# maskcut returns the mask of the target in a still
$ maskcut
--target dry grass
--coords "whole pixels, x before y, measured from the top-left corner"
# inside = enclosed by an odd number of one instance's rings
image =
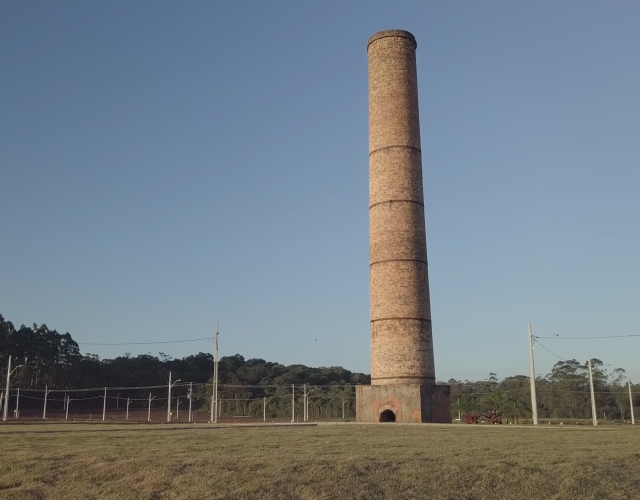
[[[202,425],[170,427],[141,425],[37,424],[1,426],[0,499],[139,499],[216,498],[343,499],[411,498],[448,499],[640,499],[640,426],[601,429],[548,427],[536,428],[505,426],[500,427],[370,425],[326,425],[315,427],[229,428],[212,429]]]

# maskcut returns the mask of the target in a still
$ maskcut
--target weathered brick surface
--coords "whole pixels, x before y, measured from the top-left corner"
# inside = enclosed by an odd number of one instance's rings
[[[398,30],[377,33],[368,42],[369,72],[370,180],[370,257],[372,385],[435,384],[428,277],[419,123],[418,94],[415,51],[416,43],[412,34]],[[410,415],[415,408],[403,414]]]

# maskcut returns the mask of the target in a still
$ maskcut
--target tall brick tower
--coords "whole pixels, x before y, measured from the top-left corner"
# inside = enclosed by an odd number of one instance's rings
[[[370,257],[371,329],[371,386],[358,386],[356,394],[357,421],[449,422],[449,386],[436,386],[434,363],[427,258],[416,64],[416,40],[411,33],[399,29],[378,32],[369,39],[367,47],[369,64]]]

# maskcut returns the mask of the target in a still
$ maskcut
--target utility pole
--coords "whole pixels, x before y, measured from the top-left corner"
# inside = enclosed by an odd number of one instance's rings
[[[43,420],[46,420],[46,414],[47,402],[47,398],[48,394],[52,391],[48,390],[48,385],[45,385],[44,403],[43,416]]]
[[[211,423],[217,423],[218,419],[218,398],[217,394],[218,390],[218,368],[219,352],[218,348],[219,328],[219,324],[220,323],[216,322],[215,348],[214,371],[214,376],[212,392],[211,411]]]
[[[171,372],[169,372],[169,378],[168,395],[168,399],[167,418],[167,422],[171,422],[171,391],[172,387],[180,381],[180,379],[177,379],[172,385],[171,378]]]
[[[69,396],[66,397],[65,420],[68,420],[69,402],[70,402]]]
[[[126,413],[126,420],[128,420],[129,413],[129,409],[130,399],[128,396],[127,400]]]
[[[533,340],[532,329],[531,324],[529,324],[528,333],[529,338],[530,358],[530,376],[531,398],[533,424],[538,425],[537,403],[536,394],[535,379],[534,356],[533,351],[534,347],[533,344]]]
[[[6,385],[5,390],[5,398],[3,416],[3,421],[7,420],[9,402],[10,376],[14,372],[23,365],[18,365],[11,371],[11,355],[9,355],[7,371]]]
[[[295,423],[295,384],[292,384],[292,418],[291,423]]]
[[[103,403],[103,411],[102,420],[105,421],[106,417],[106,409],[107,393],[107,389],[105,386],[104,390]]]
[[[591,358],[589,354],[588,366],[589,370],[590,391],[591,395],[592,416],[593,426],[598,426],[595,402],[594,389],[592,371]]]
[[[631,388],[631,383],[629,379],[628,384],[628,386],[630,403],[631,417],[631,421],[632,425],[635,425],[634,411],[632,395]]]
[[[188,422],[191,422],[192,420],[192,387],[193,383],[191,381],[190,384],[188,397],[189,403],[189,407]]]

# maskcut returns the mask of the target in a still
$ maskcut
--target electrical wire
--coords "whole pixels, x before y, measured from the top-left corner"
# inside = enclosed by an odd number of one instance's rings
[[[103,346],[113,346],[136,345],[145,345],[164,344],[183,343],[187,342],[204,341],[210,341],[213,339],[209,337],[204,338],[188,339],[168,341],[139,342],[113,343],[99,343],[77,342],[79,346],[80,345]]]
[[[536,345],[541,347],[550,353],[558,358],[563,361],[568,361],[564,358],[563,358],[552,351],[539,342]]]
[[[636,337],[640,337],[640,334],[629,334],[627,335],[621,335],[603,336],[581,337],[567,337],[559,336],[554,338],[556,338],[566,340],[582,340],[597,339],[620,338]]]
[[[203,338],[186,339],[167,341],[137,342],[107,343],[76,342],[73,339],[72,342],[78,345],[101,346],[116,346],[139,345],[169,344],[202,341],[212,341],[212,337],[207,337]],[[40,339],[28,339],[20,338],[16,331],[16,342],[21,343],[47,343],[51,344],[57,341],[59,339],[48,339],[44,338]]]

